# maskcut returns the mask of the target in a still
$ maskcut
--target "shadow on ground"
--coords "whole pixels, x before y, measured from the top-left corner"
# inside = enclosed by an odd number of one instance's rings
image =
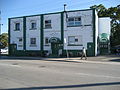
[[[0,58],[2,60],[29,60],[27,61],[32,60],[37,60],[44,61],[48,61],[61,62],[71,62],[76,63],[80,63],[82,62],[73,61],[72,59],[68,58],[63,58],[65,59],[62,58],[58,60],[57,58],[53,58],[55,60],[52,60],[52,58],[49,58],[37,57],[33,58],[35,57],[16,57],[4,56],[6,57],[2,56]]]
[[[119,62],[120,62],[120,59],[113,59],[111,60],[108,61]]]
[[[47,89],[59,89],[72,88],[76,88],[89,87],[101,86],[105,86],[116,85],[120,85],[120,82],[107,82],[105,83],[99,83],[85,84],[75,85],[71,85],[57,86],[50,86],[36,87],[32,87],[20,88],[16,88],[4,89],[0,89],[1,90],[34,90]]]

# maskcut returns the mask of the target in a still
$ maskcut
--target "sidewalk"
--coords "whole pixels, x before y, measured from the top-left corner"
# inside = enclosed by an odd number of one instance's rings
[[[77,57],[63,58],[50,58],[36,57],[16,57],[2,56],[0,58],[2,60],[37,60],[40,61],[38,60],[47,61],[52,61],[67,62],[74,62],[78,63],[76,62],[80,63],[79,62],[94,63],[107,63],[112,64],[110,63],[120,64],[120,56],[112,55],[108,55],[106,56],[100,56],[92,57],[88,57],[87,60],[81,59],[83,60],[79,59],[82,57]]]

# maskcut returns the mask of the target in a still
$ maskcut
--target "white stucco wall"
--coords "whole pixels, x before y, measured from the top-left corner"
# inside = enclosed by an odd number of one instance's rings
[[[44,15],[44,25],[45,25],[45,20],[51,20],[51,24],[52,28],[48,29],[45,28],[45,26],[44,27],[44,31],[43,29],[44,33],[44,50],[46,50],[50,51],[51,50],[51,46],[50,42],[49,45],[45,45],[45,39],[47,36],[50,40],[51,37],[56,37],[60,39],[61,39],[61,14],[60,13],[58,14],[52,14]]]
[[[10,24],[10,44],[16,44],[17,46],[17,50],[23,50],[23,18],[14,18],[16,19],[11,19]],[[20,23],[20,30],[19,31],[15,31],[15,23]],[[19,38],[22,37],[22,42],[19,42],[19,41],[18,37]]]
[[[95,31],[96,29],[95,34],[95,55],[96,57],[98,53],[99,54],[97,42],[98,43],[97,41],[98,35],[98,22],[99,24],[98,20],[98,16],[96,10],[95,12]]]
[[[66,13],[68,14],[68,17],[81,17],[81,26],[73,27],[67,27],[66,18],[66,14],[64,14],[64,38],[66,38],[67,43],[64,43],[64,49],[73,50],[78,50],[82,49],[82,47],[84,46],[87,50],[87,42],[93,42],[93,33],[92,24],[93,26],[92,19],[92,10],[89,10],[85,11],[80,11],[74,12],[70,12]],[[82,36],[82,37],[83,46],[74,46],[68,46],[68,36],[78,36],[78,35]]]
[[[99,18],[99,33],[98,31],[99,35],[103,33],[107,33],[110,37],[111,29],[111,22],[110,24],[111,19],[108,17],[101,17],[103,18]],[[108,36],[108,38],[109,38],[109,37]]]
[[[26,17],[26,50],[40,50],[40,44],[41,46],[40,42],[41,44],[41,40],[40,37],[41,39],[40,30],[40,16],[33,16],[31,17]],[[36,46],[31,46],[30,43],[30,38],[36,38]],[[31,29],[31,21],[35,21],[36,23],[36,29]]]

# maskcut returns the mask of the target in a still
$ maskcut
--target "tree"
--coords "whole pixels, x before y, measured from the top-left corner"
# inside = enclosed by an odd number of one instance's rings
[[[107,9],[106,7],[105,9],[105,6],[101,4],[100,5],[96,5],[89,7],[92,8],[96,9],[97,13],[98,11],[98,16],[101,17],[110,17],[111,19],[111,46],[113,46],[120,45],[120,5],[119,5],[115,7],[111,7]]]
[[[8,45],[8,34],[6,33],[4,33],[0,35],[0,42],[1,42],[3,47],[7,47]]]

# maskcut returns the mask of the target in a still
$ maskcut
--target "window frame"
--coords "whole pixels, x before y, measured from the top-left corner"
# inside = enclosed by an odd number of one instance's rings
[[[20,22],[15,22],[15,30],[13,31],[20,31]]]
[[[68,36],[68,46],[83,46],[83,44],[82,39],[80,43],[79,40],[80,42],[79,37],[83,38],[80,36]],[[74,39],[71,44],[70,40],[71,42],[70,38],[74,38]]]
[[[33,22],[31,24],[31,29],[36,29],[36,24],[37,23]]]
[[[50,42],[49,44],[49,37],[45,37],[45,41],[43,42],[45,42],[45,46],[49,46]],[[46,38],[48,40],[46,44]]]
[[[45,29],[51,29],[52,27],[52,21],[50,20],[46,20],[44,21],[45,25]]]
[[[23,38],[22,37],[18,37],[18,41],[21,42],[23,41]]]
[[[31,20],[30,23],[30,30],[36,30],[37,28],[37,24],[36,20]],[[33,24],[35,24],[35,28],[34,25]]]
[[[36,46],[36,38],[30,38],[30,44],[31,48],[32,46]],[[33,39],[33,40],[32,41],[32,39]]]
[[[67,27],[72,27],[81,26],[81,16],[77,16],[79,17],[68,17],[67,23]],[[71,24],[71,25],[70,26],[70,24]]]

